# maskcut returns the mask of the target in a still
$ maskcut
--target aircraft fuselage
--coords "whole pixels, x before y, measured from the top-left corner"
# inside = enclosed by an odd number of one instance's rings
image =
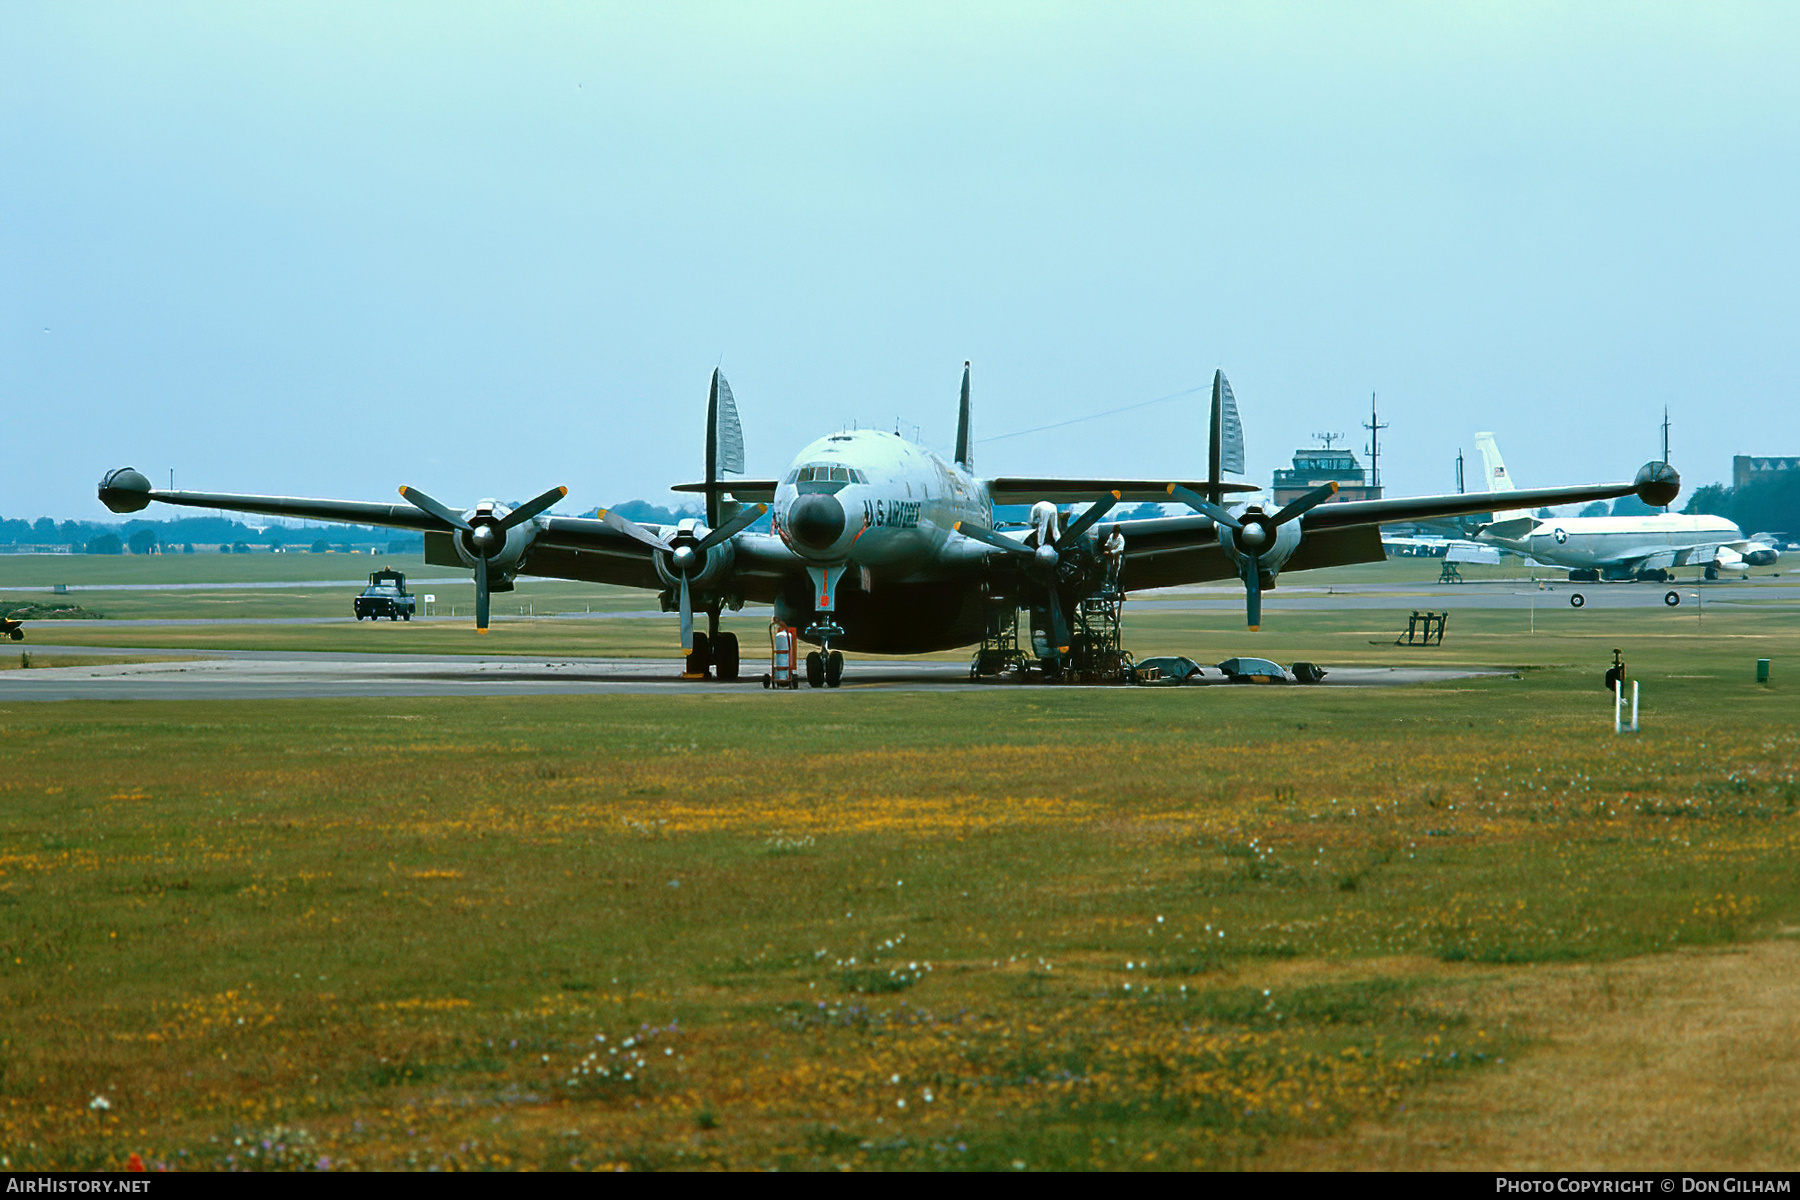
[[[797,557],[813,567],[846,567],[835,603],[836,619],[847,632],[833,643],[845,649],[900,654],[954,648],[980,640],[984,627],[982,596],[967,585],[968,570],[986,558],[986,549],[954,534],[957,521],[991,524],[992,504],[986,488],[969,471],[926,448],[884,431],[859,430],[832,434],[807,445],[792,461],[775,491],[773,523],[776,534]],[[815,589],[796,579],[776,600],[777,615],[785,622],[805,628],[817,615]]]

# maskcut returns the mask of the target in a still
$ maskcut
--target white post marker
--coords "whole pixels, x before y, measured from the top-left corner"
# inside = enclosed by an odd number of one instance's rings
[[[1622,683],[1615,682],[1613,689],[1615,697],[1615,734],[1621,733],[1622,699]]]
[[[1639,684],[1637,680],[1633,680],[1633,698],[1631,714],[1631,732],[1637,732],[1639,728]]]

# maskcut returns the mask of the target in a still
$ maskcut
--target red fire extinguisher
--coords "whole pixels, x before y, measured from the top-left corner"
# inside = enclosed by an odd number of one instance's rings
[[[772,621],[770,629],[771,645],[771,671],[763,677],[764,688],[779,687],[798,689],[798,679],[795,666],[797,655],[798,634],[795,628],[784,625],[778,621]]]

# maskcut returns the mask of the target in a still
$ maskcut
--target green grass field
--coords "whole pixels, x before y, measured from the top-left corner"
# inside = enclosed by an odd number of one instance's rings
[[[1490,1151],[1446,1165],[1503,1163],[1520,1124],[1487,1100],[1536,1077],[1583,1079],[1556,1022],[1617,1028],[1615,981],[1664,963],[1690,1010],[1722,970],[1800,926],[1800,745],[1787,678],[1800,638],[1785,612],[1552,611],[1527,635],[1522,612],[1457,613],[1444,648],[1397,650],[1387,612],[1286,613],[1252,643],[1225,613],[1127,616],[1133,649],[1351,661],[1497,664],[1514,675],[1395,690],[1238,688],[1113,690],[998,687],[978,693],[587,697],[5,705],[0,724],[0,1167],[116,1167],[132,1152],[174,1168],[722,1166],[972,1168],[1320,1166],[1338,1164],[1451,1119]],[[1678,1165],[1777,1166],[1792,1159],[1794,1091],[1779,1080],[1744,1085],[1725,1134]],[[668,621],[508,622],[480,649],[647,652],[674,637]],[[464,628],[385,624],[213,631],[210,635],[339,649],[359,638],[475,641]],[[1599,675],[1619,645],[1644,689],[1643,733],[1615,738]],[[118,645],[190,645],[138,628]],[[1611,1162],[1569,1143],[1558,1166]],[[1776,659],[1773,685],[1753,683],[1756,657]]]

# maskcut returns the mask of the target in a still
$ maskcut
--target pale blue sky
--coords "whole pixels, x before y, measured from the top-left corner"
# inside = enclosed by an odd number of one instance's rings
[[[1252,479],[1261,482],[1316,430],[1350,431],[1360,449],[1370,389],[1381,391],[1390,489],[1449,491],[1455,452],[1492,427],[1523,486],[1625,477],[1655,452],[1662,405],[1673,410],[1675,462],[1691,484],[1728,477],[1731,453],[1800,453],[1796,212],[1800,209],[1800,5],[849,5],[7,4],[0,11],[0,392],[7,428],[0,515],[95,516],[101,471],[128,463],[186,487],[384,498],[408,482],[458,504],[569,485],[571,508],[646,496],[699,474],[706,375],[721,358],[743,411],[752,474],[775,473],[805,441],[849,421],[919,424],[928,443],[948,445],[961,362],[974,359],[978,436],[1001,434],[1202,385],[1223,365],[1243,407]],[[1199,399],[978,448],[983,472],[1195,474],[1204,470]]]

